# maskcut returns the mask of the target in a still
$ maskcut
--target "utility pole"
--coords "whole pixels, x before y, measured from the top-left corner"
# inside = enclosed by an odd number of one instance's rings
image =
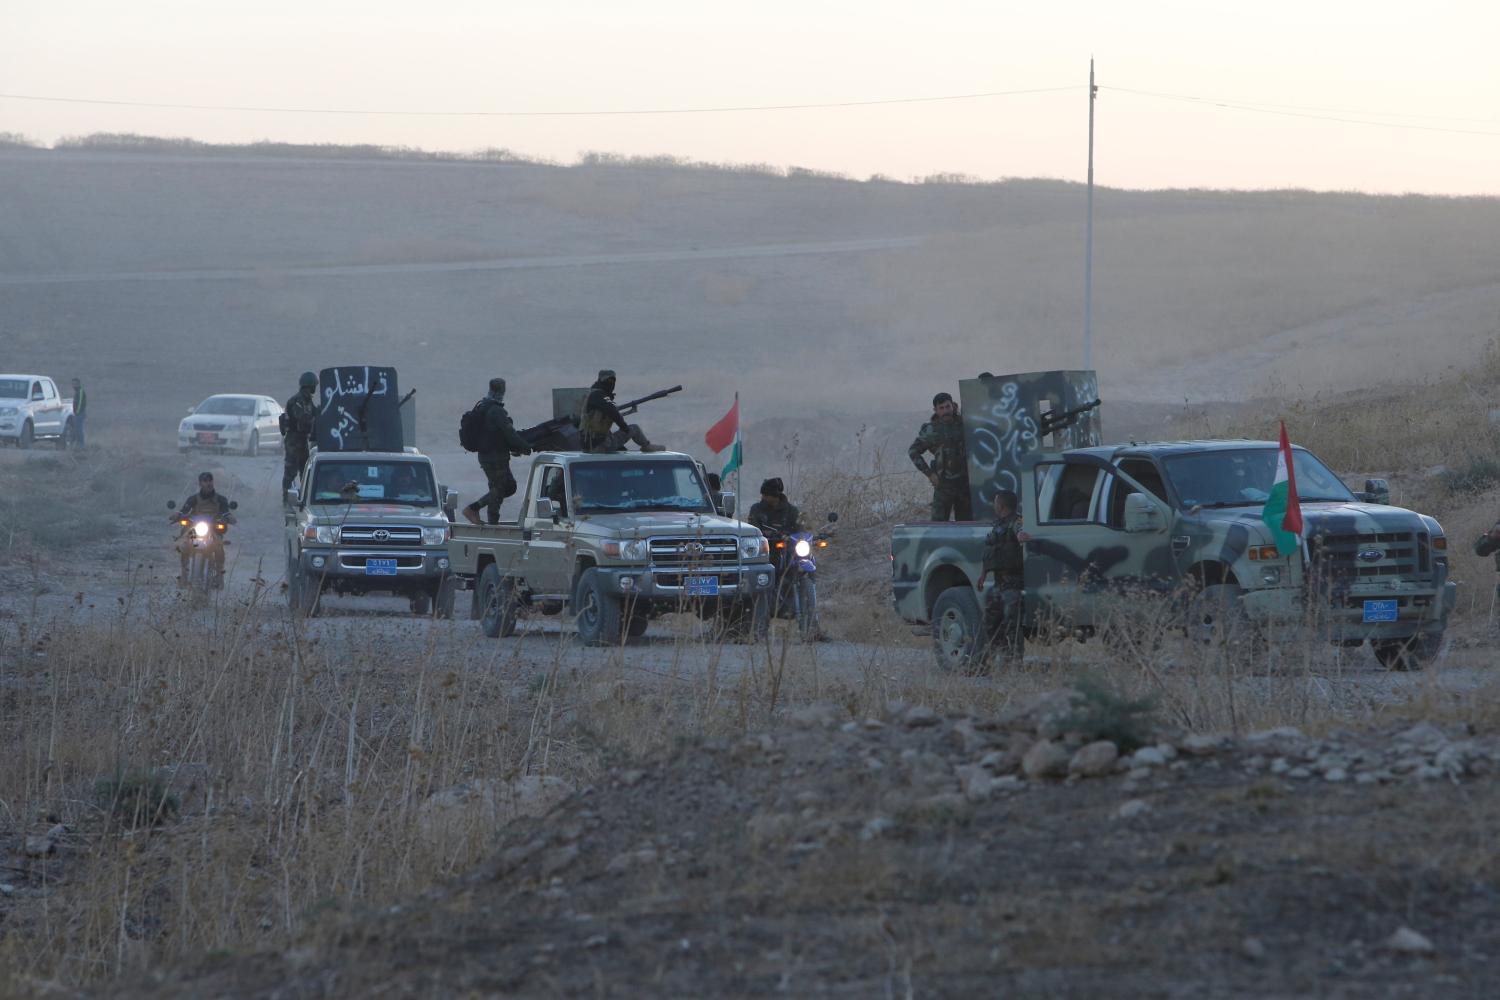
[[[1089,87],[1087,193],[1087,207],[1084,304],[1083,364],[1086,370],[1093,370],[1092,347],[1092,263],[1093,228],[1094,172],[1094,115],[1097,93],[1093,58],[1090,62]]]

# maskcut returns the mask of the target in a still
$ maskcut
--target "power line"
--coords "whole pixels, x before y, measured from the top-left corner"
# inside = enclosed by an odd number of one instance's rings
[[[482,111],[322,108],[198,104],[194,103],[155,102],[0,93],[0,99],[39,102],[112,106],[155,109],[329,115],[419,117],[591,117],[675,115],[812,110],[962,101],[1035,94],[1042,94],[1077,90],[1076,85],[947,95],[801,104],[599,110],[523,111],[512,110]]]
[[[1399,113],[1356,111],[1337,112],[1333,109],[1322,109],[1292,105],[1273,104],[1158,92],[1119,87],[1100,87],[1105,90],[1131,95],[1262,114],[1394,129],[1469,135],[1500,136],[1500,131],[1465,129],[1442,126],[1368,120],[1374,116],[1397,117],[1424,117],[1434,120],[1493,122],[1489,119],[1446,118],[1439,116],[1406,115]],[[1367,116],[1362,118],[1343,117],[1344,113]]]

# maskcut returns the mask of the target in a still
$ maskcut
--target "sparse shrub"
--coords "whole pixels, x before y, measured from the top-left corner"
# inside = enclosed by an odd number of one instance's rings
[[[176,817],[181,804],[176,795],[172,793],[166,780],[155,772],[133,773],[120,773],[98,780],[95,785],[95,801],[97,806],[111,816],[115,822],[127,830],[156,825]]]
[[[1500,483],[1500,461],[1487,456],[1476,456],[1469,459],[1463,466],[1445,471],[1439,477],[1444,487],[1451,493],[1479,493],[1491,488]]]
[[[1082,697],[1073,712],[1061,722],[1062,731],[1076,733],[1086,741],[1107,740],[1115,743],[1122,752],[1128,752],[1151,743],[1155,728],[1155,703],[1153,698],[1128,699],[1097,677],[1083,675],[1074,680],[1071,686]]]

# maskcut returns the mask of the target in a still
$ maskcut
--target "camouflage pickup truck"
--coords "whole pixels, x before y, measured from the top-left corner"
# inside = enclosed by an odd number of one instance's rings
[[[608,645],[644,635],[650,620],[668,612],[685,611],[719,623],[729,637],[762,638],[768,630],[775,575],[766,538],[754,527],[719,513],[693,458],[675,452],[598,454],[543,452],[534,458],[518,519],[496,525],[455,525],[449,553],[459,586],[473,591],[472,611],[489,637],[511,636],[522,614],[571,615],[587,644]],[[732,516],[735,497],[723,494],[723,511]]]
[[[1083,638],[1107,629],[1181,628],[1190,638],[1213,641],[1307,630],[1315,637],[1353,647],[1368,641],[1382,665],[1399,668],[1419,666],[1437,654],[1456,599],[1455,584],[1448,579],[1447,537],[1436,519],[1387,504],[1388,492],[1377,479],[1356,495],[1311,452],[1294,447],[1293,462],[1302,502],[1306,549],[1280,557],[1260,515],[1276,471],[1276,441],[1202,441],[1100,446],[1097,414],[1060,431],[1066,447],[1049,447],[1038,432],[1037,411],[1068,412],[1093,393],[1092,373],[1056,372],[967,381],[962,386],[975,511],[986,510],[996,488],[1010,488],[1020,496],[1026,524],[1025,603],[1028,633],[1062,632]],[[977,655],[983,625],[976,582],[987,523],[924,523],[896,525],[892,541],[894,598],[898,614],[911,623],[931,623],[936,660],[944,667],[966,666]],[[990,404],[1002,394],[1006,401],[1005,434],[997,434],[997,410]]]

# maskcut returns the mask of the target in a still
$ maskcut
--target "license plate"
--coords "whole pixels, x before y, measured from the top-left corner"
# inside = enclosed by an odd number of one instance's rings
[[[392,576],[397,575],[397,560],[393,558],[368,558],[366,562],[365,573],[370,576]]]
[[[200,443],[214,443],[217,439],[217,435],[212,432],[198,432],[195,439]]]
[[[1363,623],[1394,622],[1398,620],[1398,601],[1394,599],[1372,599],[1363,601]]]
[[[685,593],[689,596],[718,596],[720,587],[720,582],[718,576],[687,576],[684,582]]]

